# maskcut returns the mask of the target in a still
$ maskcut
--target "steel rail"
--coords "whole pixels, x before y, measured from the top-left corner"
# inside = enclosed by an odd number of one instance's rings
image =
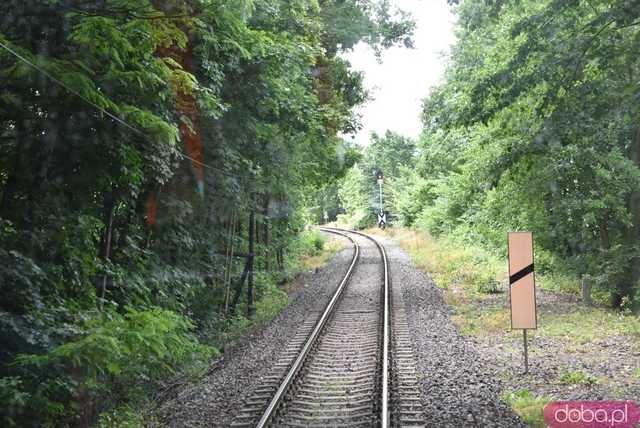
[[[382,256],[384,272],[382,345],[382,370],[380,394],[380,427],[385,428],[389,427],[389,354],[390,332],[390,302],[389,267],[388,260],[384,246],[369,235],[356,231],[333,228],[318,228],[321,230],[343,236],[352,242],[355,250],[350,266],[333,296],[306,342],[303,348],[280,385],[258,423],[256,428],[265,428],[276,411],[280,402],[303,365],[309,353],[319,336],[327,321],[335,309],[338,301],[351,277],[358,260],[360,251],[359,245],[346,233],[351,233],[359,235],[373,241]]]
[[[352,242],[355,251],[350,265],[347,271],[333,296],[321,316],[314,329],[305,343],[300,353],[290,368],[286,375],[257,424],[257,428],[265,428],[270,419],[276,411],[279,404],[291,384],[302,367],[311,349],[315,343],[322,329],[333,312],[346,286],[352,275],[354,268],[357,263],[360,252],[359,246],[354,239],[340,231],[331,229],[319,228],[322,230],[343,236]]]
[[[389,302],[390,298],[389,271],[388,260],[384,246],[378,242],[375,238],[357,231],[348,231],[364,237],[374,242],[382,256],[384,268],[383,313],[382,367],[381,392],[381,409],[380,420],[382,428],[387,428],[389,425],[389,411],[388,407],[389,397],[389,361],[390,325],[390,306]]]

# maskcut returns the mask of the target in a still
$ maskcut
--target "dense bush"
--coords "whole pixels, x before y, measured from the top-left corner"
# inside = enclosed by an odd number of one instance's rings
[[[3,425],[119,425],[136,406],[127,402],[149,394],[160,379],[174,376],[174,370],[204,361],[216,353],[202,343],[222,349],[250,326],[273,316],[289,302],[280,286],[294,275],[301,252],[298,236],[304,227],[302,206],[308,196],[343,176],[358,154],[339,137],[359,127],[353,108],[367,100],[362,74],[353,70],[340,54],[362,40],[378,51],[394,45],[410,45],[413,22],[402,13],[396,14],[388,2],[271,0],[167,1],[133,0],[67,1],[7,0],[0,2],[0,320],[0,394]],[[318,252],[322,241],[309,236],[310,251]]]
[[[103,409],[112,407],[124,402],[137,400],[141,402],[157,386],[157,382],[185,369],[193,370],[218,352],[213,348],[200,344],[194,334],[194,326],[188,319],[170,311],[156,308],[141,311],[129,307],[124,315],[116,313],[98,314],[87,320],[83,325],[84,334],[52,349],[49,353],[40,355],[19,355],[14,363],[18,377],[2,378],[2,421],[8,426],[57,426],[90,421]]]
[[[425,100],[423,117],[424,125],[420,171],[432,179],[433,189],[420,222],[434,233],[454,233],[504,252],[506,233],[511,230],[534,231],[536,247],[550,253],[576,275],[590,275],[599,291],[607,292],[614,307],[635,299],[640,306],[640,130],[637,119],[640,112],[640,102],[624,70],[637,70],[640,51],[637,41],[640,30],[636,24],[640,9],[627,7],[627,2],[600,1],[565,5],[554,1],[491,4],[475,0],[466,0],[456,8],[458,41],[452,52],[446,78]]]
[[[309,230],[304,232],[300,234],[301,253],[308,255],[316,255],[322,252],[326,241],[326,239],[319,231],[315,230]]]

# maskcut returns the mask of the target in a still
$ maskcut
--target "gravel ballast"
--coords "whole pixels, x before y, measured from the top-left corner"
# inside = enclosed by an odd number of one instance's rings
[[[500,383],[489,362],[483,359],[471,342],[459,334],[451,320],[441,292],[429,278],[415,267],[409,255],[402,250],[394,240],[376,237],[386,247],[389,258],[393,290],[402,294],[413,343],[419,377],[422,387],[425,418],[428,427],[522,427],[526,426],[500,398],[502,391]]]
[[[501,386],[489,364],[483,360],[471,342],[459,334],[452,322],[440,291],[431,280],[414,266],[409,256],[393,240],[377,237],[387,248],[394,293],[401,293],[416,358],[416,370],[422,389],[422,399],[427,427],[520,427],[525,425],[500,398]],[[264,326],[253,331],[225,353],[225,357],[213,363],[211,373],[198,382],[180,387],[170,398],[161,403],[158,413],[162,426],[180,427],[229,426],[245,400],[269,373],[279,354],[309,316],[314,316],[322,310],[344,274],[352,258],[351,245],[342,237],[346,245],[327,265],[316,272],[302,275],[297,281],[303,285],[291,296],[292,302],[282,313]]]
[[[314,316],[325,307],[351,262],[353,251],[349,242],[344,238],[335,238],[344,241],[345,248],[337,253],[329,263],[314,273],[305,273],[295,280],[301,285],[291,296],[292,303],[279,315],[265,325],[251,332],[236,345],[226,351],[223,358],[213,363],[210,373],[198,383],[185,385],[178,389],[171,398],[160,404],[158,415],[162,426],[179,427],[223,427],[230,426],[234,416],[242,406],[244,401],[268,374],[279,354],[283,350],[307,317]]]

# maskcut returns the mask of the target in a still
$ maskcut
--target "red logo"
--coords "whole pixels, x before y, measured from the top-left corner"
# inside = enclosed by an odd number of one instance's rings
[[[552,428],[634,428],[640,421],[640,408],[634,401],[556,401],[546,405],[544,409],[544,421]]]

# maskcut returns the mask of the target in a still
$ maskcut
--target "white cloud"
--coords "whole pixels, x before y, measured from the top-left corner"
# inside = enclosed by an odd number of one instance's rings
[[[437,84],[442,76],[445,64],[441,54],[447,51],[455,39],[453,32],[454,17],[446,0],[393,0],[392,3],[412,14],[417,23],[414,40],[416,49],[395,47],[383,52],[381,64],[377,62],[373,52],[365,43],[358,44],[353,51],[342,56],[350,61],[354,69],[363,71],[365,75],[365,86],[370,92],[373,99],[359,109],[364,127],[355,137],[357,144],[368,145],[371,131],[382,134],[388,129],[410,137],[418,138],[421,128],[420,116],[422,99],[427,95],[429,88]]]

